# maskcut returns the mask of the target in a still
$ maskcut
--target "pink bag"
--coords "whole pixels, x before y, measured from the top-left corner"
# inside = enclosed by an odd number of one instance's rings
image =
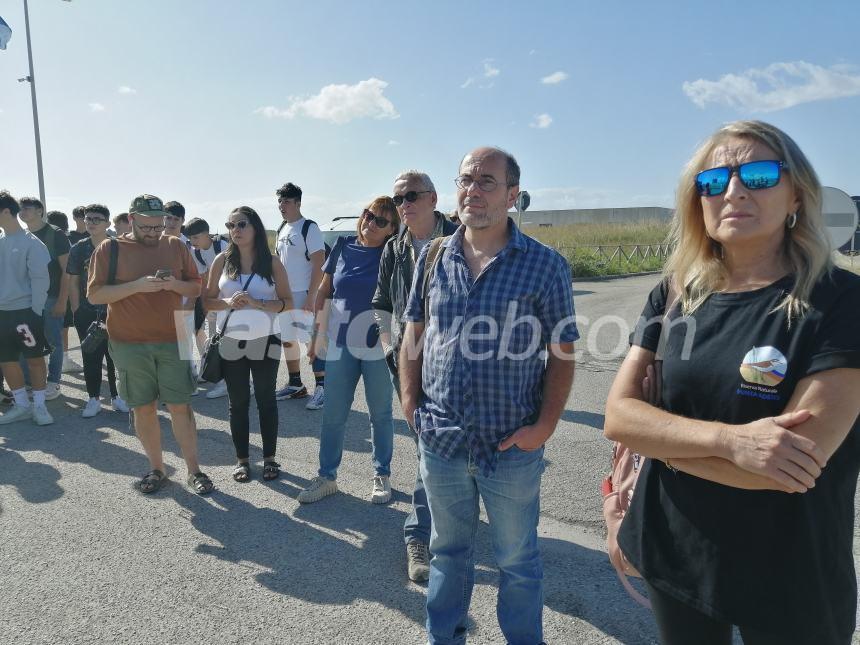
[[[607,547],[610,560],[615,569],[622,584],[634,600],[646,607],[650,608],[650,602],[632,587],[627,576],[641,577],[638,571],[630,564],[620,548],[617,539],[622,521],[629,507],[640,470],[642,459],[640,455],[633,453],[623,444],[616,442],[613,447],[611,473],[602,481],[603,513],[607,528]]]
[[[603,497],[603,514],[607,529],[607,549],[610,560],[623,586],[635,601],[650,609],[650,602],[631,586],[627,576],[641,578],[641,574],[630,564],[620,547],[617,539],[622,521],[630,505],[641,468],[643,458],[639,454],[631,452],[628,448],[619,442],[614,442],[610,473],[602,480],[601,490]],[[663,315],[663,324],[667,321],[670,312],[677,302],[673,281],[670,281],[666,298],[667,305]],[[660,343],[656,355],[657,361],[662,360],[663,348],[667,335],[667,326],[662,324]]]

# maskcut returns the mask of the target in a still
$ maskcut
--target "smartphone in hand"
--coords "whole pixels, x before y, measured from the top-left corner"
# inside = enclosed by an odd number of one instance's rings
[[[155,274],[155,278],[164,280],[172,276],[172,269],[158,269]]]

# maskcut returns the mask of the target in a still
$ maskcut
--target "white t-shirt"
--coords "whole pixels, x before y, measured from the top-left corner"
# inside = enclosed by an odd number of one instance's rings
[[[238,340],[250,340],[279,333],[275,324],[276,314],[256,309],[239,309],[234,310],[228,321],[228,326],[225,335]],[[260,300],[273,300],[277,299],[275,286],[255,274],[245,290],[254,298]],[[230,278],[223,272],[219,280],[219,298],[228,298],[242,289],[250,276],[246,274],[240,274],[237,281]],[[218,329],[224,332],[224,322],[230,310],[219,310],[217,316]]]
[[[311,272],[311,265],[305,255],[306,251],[308,255],[324,249],[323,239],[319,228],[316,223],[311,223],[308,230],[307,239],[307,247],[302,234],[302,226],[306,219],[302,217],[293,223],[285,223],[279,235],[277,243],[277,252],[286,270],[291,290],[296,291],[308,291],[310,286]]]
[[[192,247],[190,250],[195,261],[199,274],[202,275],[207,272],[217,254],[227,249],[228,242],[221,240],[219,247],[217,241],[213,241],[209,248],[205,250],[198,250]],[[198,252],[203,259],[204,263],[201,263],[198,257]],[[220,251],[216,249],[217,245]]]

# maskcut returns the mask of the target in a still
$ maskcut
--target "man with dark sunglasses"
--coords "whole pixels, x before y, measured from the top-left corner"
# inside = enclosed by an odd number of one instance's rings
[[[508,214],[519,193],[520,167],[509,153],[490,147],[476,149],[464,157],[456,180],[458,209],[462,224],[452,236],[432,242],[418,259],[406,311],[400,360],[401,402],[406,419],[419,434],[420,467],[432,519],[430,574],[426,606],[429,641],[436,643],[465,642],[474,574],[473,550],[480,498],[486,507],[494,552],[500,572],[497,617],[507,643],[542,643],[542,565],[537,536],[541,476],[544,470],[543,449],[563,413],[574,375],[573,343],[579,337],[575,323],[570,268],[563,256],[522,233]]]
[[[400,397],[400,387],[397,371],[397,358],[400,348],[404,325],[401,321],[412,284],[415,261],[421,251],[433,238],[452,234],[458,228],[436,209],[438,197],[432,181],[426,173],[415,170],[408,170],[399,174],[394,181],[393,198],[405,227],[386,243],[380,263],[379,279],[372,304],[395,390]],[[425,492],[419,469],[417,473],[412,499],[412,510],[405,520],[404,537],[406,545],[408,578],[416,582],[427,581],[429,574],[429,560],[428,547],[430,539],[431,520]]]
[[[197,458],[196,428],[189,400],[196,386],[191,372],[190,361],[181,358],[178,343],[183,298],[193,299],[200,295],[200,279],[192,255],[178,238],[163,234],[166,215],[162,201],[153,195],[141,195],[133,199],[129,212],[133,234],[102,241],[91,258],[87,296],[92,305],[107,305],[107,327],[110,351],[119,376],[119,393],[133,411],[134,427],[149,460],[151,469],[138,483],[139,491],[149,494],[159,490],[166,480],[157,410],[158,400],[166,405],[171,417],[173,431],[188,469],[187,483],[197,494],[206,494],[214,488],[211,480],[200,470]]]

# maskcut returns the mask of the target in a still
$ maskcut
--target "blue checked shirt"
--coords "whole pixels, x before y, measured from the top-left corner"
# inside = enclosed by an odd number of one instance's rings
[[[523,426],[535,423],[541,410],[546,344],[574,342],[579,336],[575,322],[570,268],[562,255],[520,232],[509,217],[509,242],[474,280],[462,251],[463,226],[443,243],[444,252],[430,280],[428,294],[430,317],[425,327],[422,378],[424,396],[415,413],[414,425],[430,451],[449,459],[464,440],[482,473],[488,476],[496,469],[499,442]],[[404,321],[425,322],[425,306],[421,285],[429,246],[423,250],[416,265],[410,297],[403,317]]]

